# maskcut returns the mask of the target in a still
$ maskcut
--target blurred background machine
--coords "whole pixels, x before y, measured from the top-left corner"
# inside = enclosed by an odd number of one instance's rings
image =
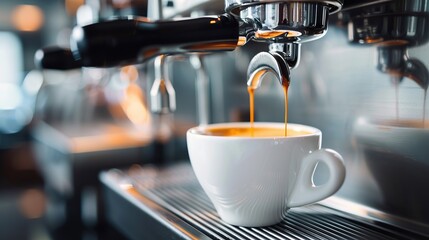
[[[163,55],[132,65],[103,68],[80,68],[81,63],[72,62],[57,70],[40,69],[40,47],[55,46],[67,51],[72,28],[77,25],[83,26],[117,16],[136,15],[154,20],[224,14],[226,5],[235,1],[182,0],[138,1],[43,1],[31,2],[5,1],[0,3],[0,184],[1,232],[14,239],[62,239],[72,231],[74,238],[111,239],[168,236],[222,237],[232,233],[243,238],[256,233],[242,232],[219,224],[211,214],[201,220],[200,212],[212,211],[199,191],[187,164],[185,133],[188,128],[200,124],[233,121],[248,121],[249,111],[246,78],[248,63],[257,53],[268,50],[268,43],[250,42],[232,51],[198,54]],[[310,238],[302,217],[315,212],[323,216],[307,226],[317,230],[312,238],[408,238],[422,238],[429,235],[429,197],[425,184],[429,179],[429,154],[427,146],[429,135],[429,117],[427,100],[429,53],[428,38],[429,5],[427,1],[345,1],[341,10],[329,16],[328,31],[322,38],[301,45],[299,66],[290,71],[291,84],[289,90],[289,122],[308,124],[323,130],[323,147],[337,149],[346,159],[347,177],[342,188],[331,201],[295,212],[294,222],[287,223],[295,237]],[[283,93],[277,82],[265,81],[255,96],[256,121],[283,121]],[[185,205],[187,194],[198,196],[192,203],[197,209]],[[323,182],[325,168],[320,166],[314,180]],[[196,212],[198,220],[183,214],[183,210]],[[270,237],[287,238],[278,233],[267,232]],[[144,221],[152,227],[143,229]],[[16,216],[13,222],[5,216]]]

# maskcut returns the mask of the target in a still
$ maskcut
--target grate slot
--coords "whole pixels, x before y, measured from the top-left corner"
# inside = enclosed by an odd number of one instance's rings
[[[283,235],[277,233],[277,232],[272,230],[267,227],[263,227],[265,228],[260,228],[261,231],[266,232],[266,234],[269,234],[273,236],[274,237],[276,238],[274,239],[283,239],[285,238],[281,236]]]
[[[341,224],[337,224],[338,219],[335,221],[328,220],[330,214],[324,213],[318,213],[307,211],[309,212],[308,214],[305,210],[306,217],[310,219],[315,224],[320,228],[326,228],[330,230],[334,230],[338,236],[347,239],[351,237],[358,237],[356,238],[362,237],[362,231],[358,231],[354,229],[347,226],[345,226]],[[322,215],[315,215],[317,214],[324,214]],[[369,237],[371,236],[366,236]]]
[[[359,233],[363,230],[379,238],[382,237],[385,239],[412,239],[411,235],[415,235],[410,233],[405,235],[398,230],[401,230],[397,228],[393,230],[380,226],[379,226],[372,222],[368,220],[365,222],[360,220],[356,218],[352,220],[348,218],[339,215],[335,215],[335,218],[332,214],[326,215],[326,220],[342,228],[346,228]],[[320,208],[312,208],[308,209],[311,210],[322,213],[326,213],[327,211]]]
[[[299,225],[286,223],[280,223],[282,227],[288,230],[297,231],[300,235],[304,236],[308,239],[321,239],[323,240],[326,239],[321,236],[315,235],[315,233],[310,230],[310,231],[306,228],[303,227]]]
[[[253,231],[258,234],[262,236],[261,240],[262,239],[265,239],[274,240],[277,238],[273,238],[271,235],[264,232],[257,228],[249,228]]]
[[[327,225],[338,231],[338,234],[340,234],[346,238],[347,238],[347,233],[349,236],[353,236],[358,238],[360,237],[364,237],[372,239],[375,239],[386,238],[386,236],[380,236],[377,232],[367,231],[369,230],[362,231],[363,229],[362,227],[360,228],[346,224],[343,222],[340,224],[338,224],[339,219],[335,217],[335,220],[332,220],[329,216],[323,217],[323,221],[316,217],[312,217],[310,216],[314,222],[316,222],[322,225]]]
[[[343,225],[337,225],[335,221],[332,221],[327,219],[321,220],[316,217],[309,216],[310,219],[315,222],[318,226],[323,227],[329,227],[329,229],[331,229],[335,230],[338,235],[345,239],[350,238],[348,237],[353,237],[357,238],[362,237],[362,232],[356,230],[347,226]]]
[[[300,226],[298,227],[304,228],[309,231],[310,231],[312,235],[309,235],[313,238],[317,236],[318,238],[323,239],[329,239],[329,233],[327,233],[322,229],[318,228],[317,226],[311,225],[310,226],[311,222],[302,221],[298,218],[295,217],[294,214],[290,214],[289,218],[289,222],[288,220],[285,221],[289,224],[293,224],[296,227]]]
[[[283,228],[279,224],[272,227],[270,227],[276,230],[276,231],[287,232],[293,240],[294,239],[303,240],[310,239],[309,237],[304,234],[301,233],[296,231],[296,230],[291,228],[287,226]]]
[[[306,216],[312,223],[320,229],[331,235],[335,235],[336,238],[343,239],[348,239],[351,237],[359,237],[359,234],[356,234],[353,232],[344,231],[344,229],[338,228],[337,227],[332,225],[328,222],[323,219],[323,221],[316,221],[317,218],[321,216]]]
[[[367,223],[355,222],[350,221],[349,219],[344,218],[340,218],[342,222],[342,227],[347,227],[354,228],[356,232],[361,232],[362,230],[367,233],[379,239],[381,238],[386,239],[392,239],[396,240],[401,239],[413,239],[409,236],[405,236],[400,233],[401,232],[395,231],[397,232],[392,232],[389,230],[384,228],[378,227],[376,227]],[[329,218],[328,216],[328,221],[334,222],[338,222],[340,220],[338,219]]]
[[[337,233],[337,231],[330,229],[326,226],[321,227],[319,224],[313,221],[306,216],[300,216],[302,215],[297,216],[294,214],[290,214],[289,218],[297,223],[306,227],[309,229],[311,229],[317,233],[322,237],[328,238],[328,239],[334,236],[339,239],[343,239],[342,235]]]
[[[282,239],[288,239],[292,240],[299,239],[304,239],[293,234],[289,232],[289,235],[287,235],[283,232],[280,231],[273,227],[267,227],[268,230],[277,234],[278,234],[279,238]]]

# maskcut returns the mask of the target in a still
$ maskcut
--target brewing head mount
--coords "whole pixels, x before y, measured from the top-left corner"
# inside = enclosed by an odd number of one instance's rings
[[[327,33],[328,19],[329,14],[337,12],[341,9],[344,0],[296,0],[292,1],[286,0],[225,0],[226,11],[241,21],[240,32],[241,42],[244,43],[252,39],[258,41],[273,43],[279,43],[294,42],[298,43],[315,40],[323,36]]]

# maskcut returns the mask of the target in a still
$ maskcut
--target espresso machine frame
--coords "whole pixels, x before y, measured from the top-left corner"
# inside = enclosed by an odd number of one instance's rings
[[[149,78],[154,78],[158,73],[152,72],[153,56],[161,54],[181,53],[170,57],[169,76],[175,91],[174,134],[170,140],[174,145],[173,164],[168,166],[155,163],[105,171],[99,176],[103,189],[103,198],[107,220],[132,239],[146,238],[199,239],[424,239],[429,238],[429,196],[426,190],[429,173],[428,132],[426,99],[428,84],[429,47],[428,43],[429,3],[425,1],[345,1],[341,10],[329,4],[336,1],[316,1],[332,12],[325,27],[311,29],[286,29],[283,25],[269,26],[274,22],[262,15],[256,2],[275,4],[285,1],[241,1],[246,10],[238,12],[235,2],[226,0],[226,8],[241,19],[236,26],[235,19],[223,14],[223,7],[207,1],[175,14],[164,14],[168,18],[202,11],[220,15],[203,20],[222,26],[232,23],[230,27],[209,30],[222,32],[207,40],[198,35],[196,40],[166,40],[166,46],[144,48],[136,43],[123,52],[127,31],[118,33],[116,29],[92,25],[75,28],[72,49],[61,53],[65,65],[99,67],[143,63]],[[344,185],[336,195],[318,204],[292,210],[281,224],[266,228],[245,228],[230,226],[222,222],[198,184],[186,159],[185,129],[198,123],[196,102],[198,91],[194,79],[199,76],[195,66],[203,66],[208,80],[206,92],[208,96],[208,122],[246,121],[248,112],[246,85],[248,65],[257,53],[272,50],[285,52],[284,58],[287,64],[290,81],[289,121],[315,126],[323,131],[323,147],[336,149],[345,157],[347,176]],[[283,121],[282,96],[278,83],[263,83],[255,97],[256,121]],[[156,31],[163,27],[134,17],[117,19],[131,28],[139,24],[153,26]],[[190,49],[200,53],[199,64],[189,62],[186,57]],[[313,180],[322,182],[326,175],[324,168],[319,166]],[[273,38],[265,38],[265,29],[277,30],[282,33]],[[98,54],[108,47],[114,50],[112,55]],[[42,67],[49,67],[43,61],[39,59]],[[258,19],[257,23],[246,18]],[[104,34],[92,32],[91,28]],[[45,56],[52,53],[45,50]],[[87,36],[95,36],[91,41]]]

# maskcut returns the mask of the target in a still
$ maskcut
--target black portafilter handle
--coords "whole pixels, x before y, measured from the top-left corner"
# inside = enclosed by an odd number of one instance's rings
[[[70,49],[55,46],[51,46],[53,47],[48,47],[40,49],[36,51],[34,59],[36,68],[41,69],[66,70],[78,69],[82,67],[81,61],[74,58],[72,53]]]
[[[71,41],[71,46],[75,59],[80,60],[85,67],[109,67],[127,65],[140,63],[150,58],[163,54],[169,54],[189,52],[199,52],[222,51],[234,50],[237,46],[239,34],[239,25],[237,20],[232,16],[226,14],[221,16],[193,18],[178,20],[150,22],[143,18],[132,18],[118,19],[96,23],[84,26],[78,26],[73,29]]]

